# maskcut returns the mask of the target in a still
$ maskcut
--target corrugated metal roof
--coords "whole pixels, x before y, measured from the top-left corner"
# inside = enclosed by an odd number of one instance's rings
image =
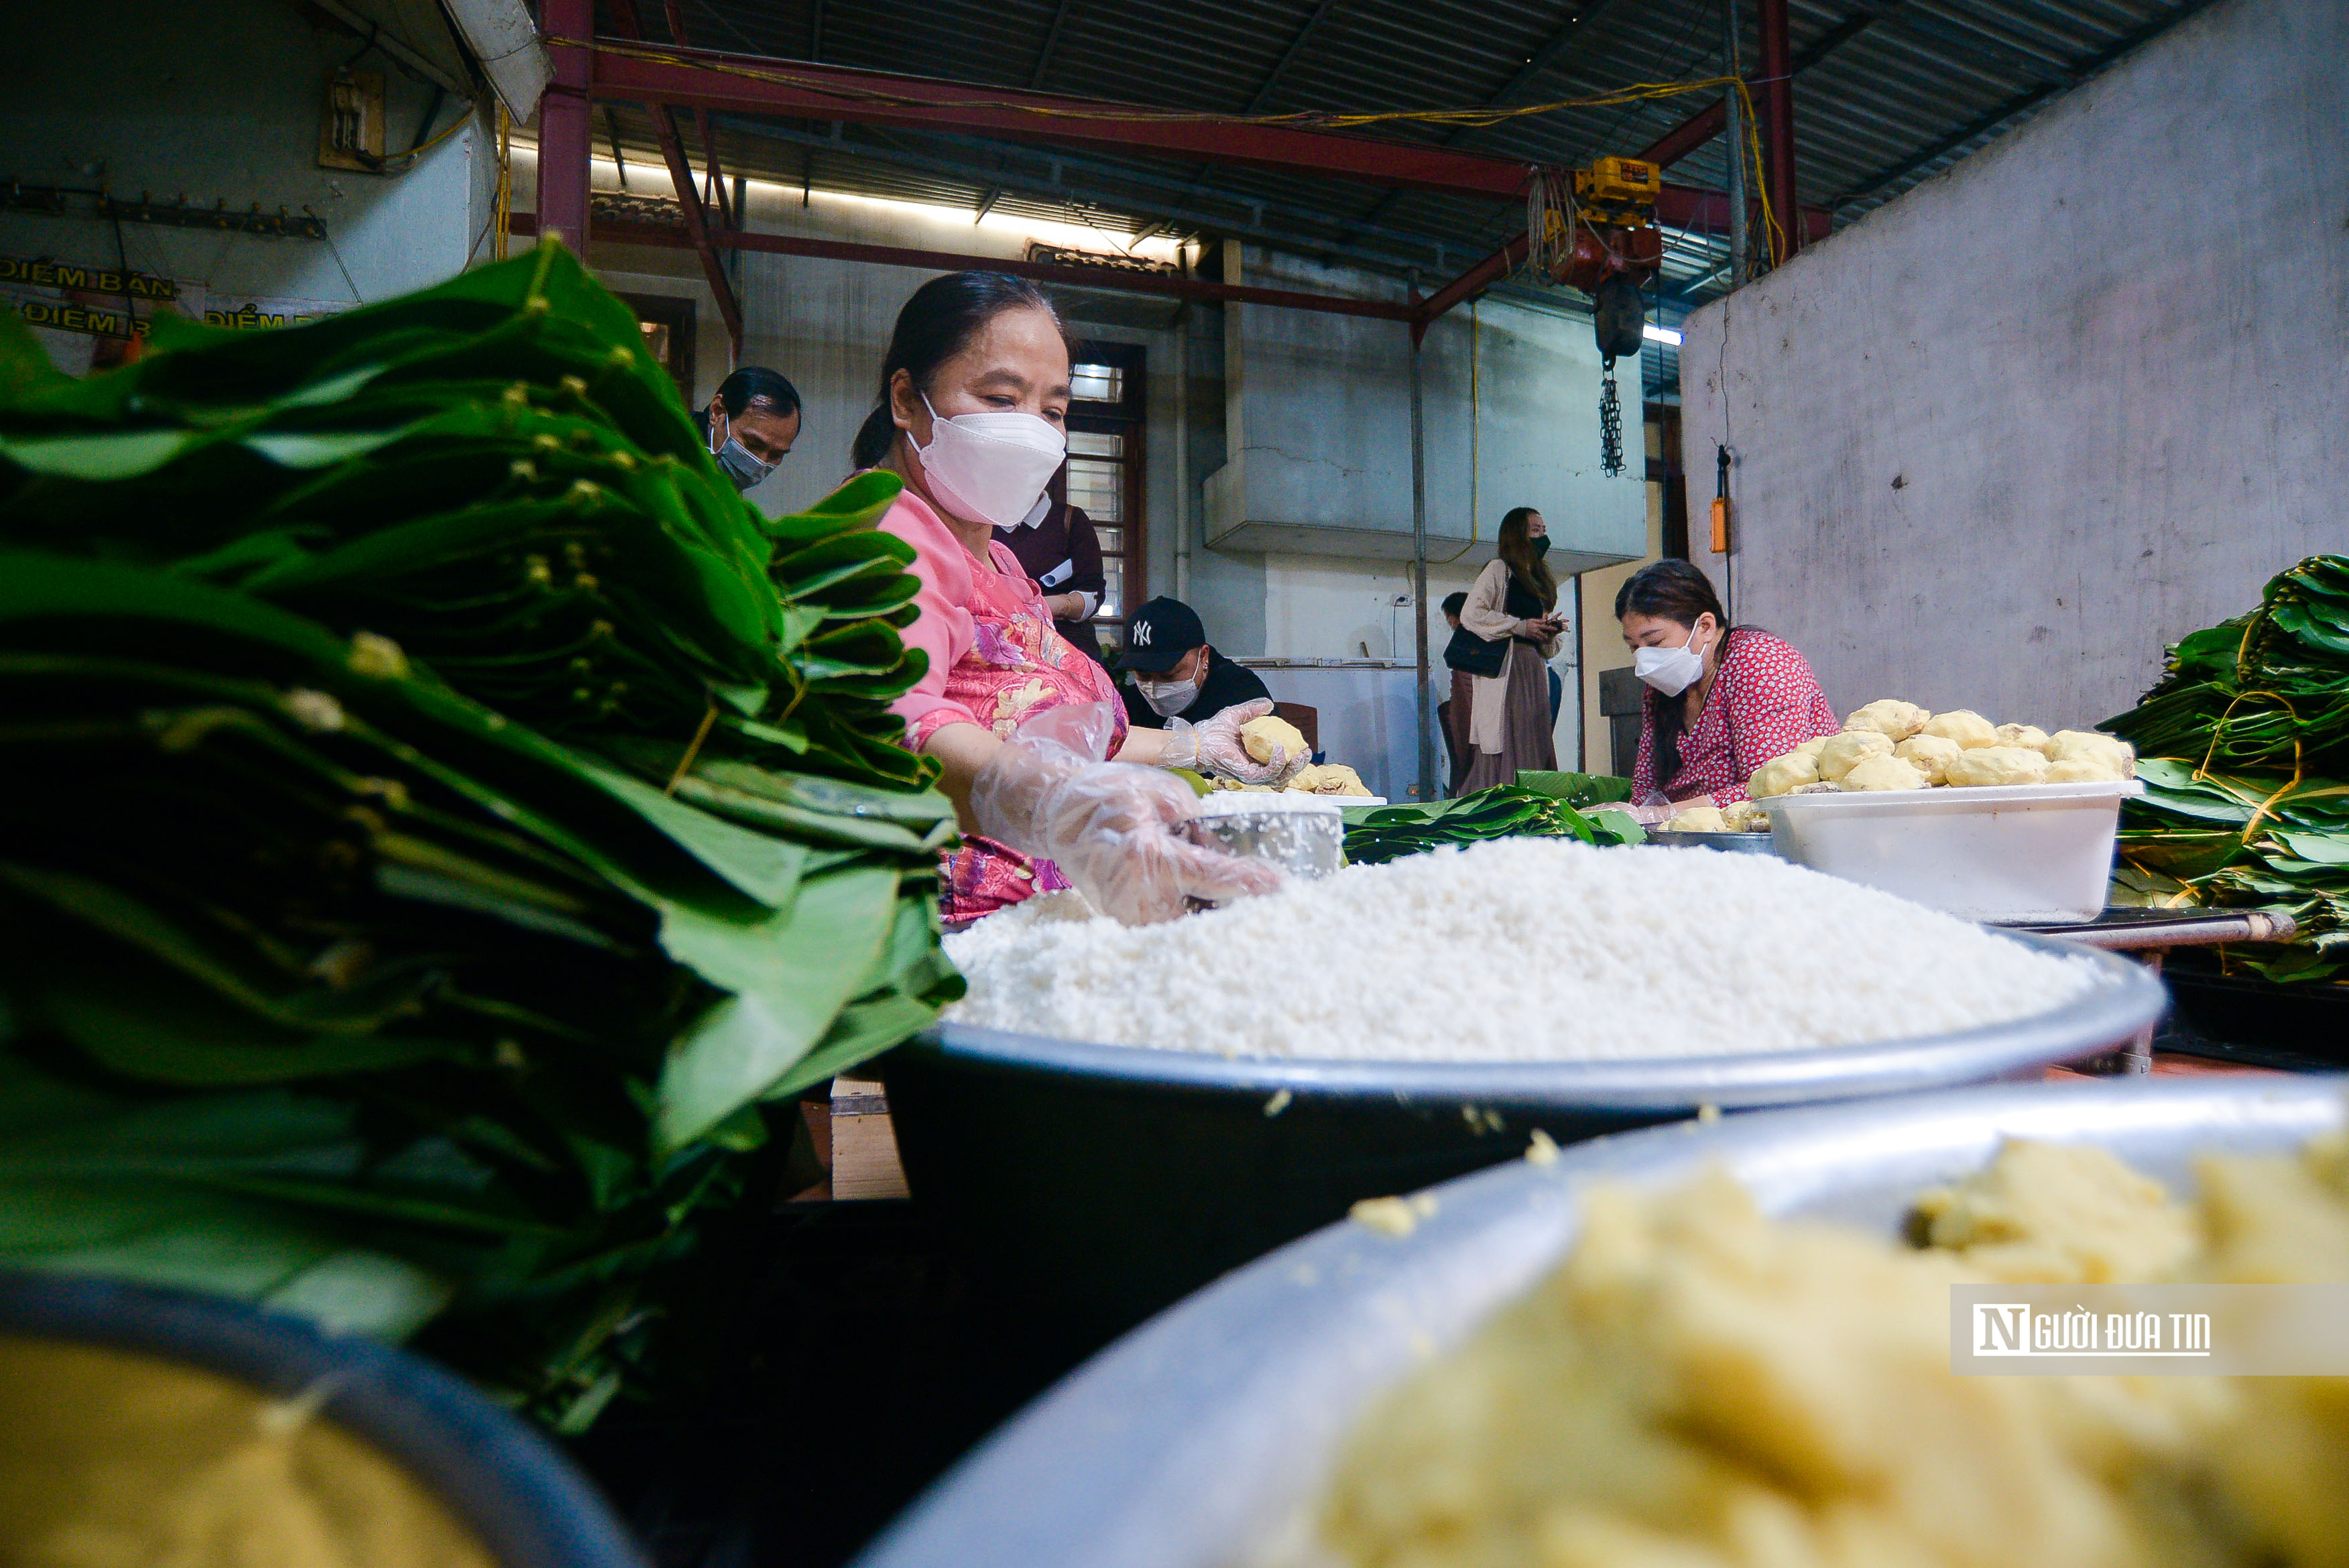
[[[1522,105],[1597,94],[1631,83],[1700,81],[1725,71],[1722,0],[931,0],[921,5],[838,5],[821,0],[681,0],[690,42],[705,47],[1221,113]],[[1454,275],[1523,225],[1518,205],[1167,159],[1069,153],[1009,140],[870,128],[725,116],[717,134],[728,167],[757,176],[881,195],[1067,216],[1072,205],[1186,233],[1226,233],[1397,273],[1415,267],[1431,285]],[[1847,222],[1985,145],[2053,98],[2210,0],[1790,0],[1798,191]],[[1379,133],[1554,165],[1638,151],[1716,97],[1702,92],[1609,108],[1572,108],[1464,131],[1395,124]],[[1661,316],[1670,321],[1722,287],[1725,238],[1686,233],[1667,253]],[[1725,181],[1724,144],[1718,137],[1671,168],[1673,181],[1718,189]],[[1752,0],[1741,0],[1747,78],[1757,77]],[[649,150],[649,124],[622,109],[622,139]],[[657,37],[660,9],[638,4]]]

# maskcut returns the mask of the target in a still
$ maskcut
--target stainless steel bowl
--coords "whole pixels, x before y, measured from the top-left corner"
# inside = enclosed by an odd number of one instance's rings
[[[1660,847],[1706,848],[1725,851],[1774,855],[1777,853],[1773,834],[1767,832],[1694,831],[1677,831],[1661,829],[1651,829],[1647,831],[1646,842]]]
[[[1218,846],[1234,854],[1266,861],[1294,876],[1316,880],[1343,868],[1344,820],[1334,801],[1303,806],[1288,802],[1250,810],[1246,802],[1268,798],[1244,795],[1234,800],[1228,795],[1215,801],[1222,809],[1212,814],[1203,813],[1187,823],[1195,841]]]
[[[1418,1189],[1516,1156],[1536,1126],[1562,1144],[1693,1114],[1706,1104],[1727,1110],[1831,1101],[1986,1082],[2126,1047],[2160,1016],[2167,994],[2148,970],[2114,955],[2015,933],[2002,935],[2092,963],[2097,984],[2079,998],[2044,1015],[1954,1034],[1862,1046],[1751,1055],[1557,1062],[1373,1062],[1244,1057],[1092,1044],[944,1024],[884,1058],[881,1068],[911,1190],[976,1272],[1087,1347],[1099,1345],[1224,1273],[1343,1214],[1357,1198]]]
[[[1579,1226],[1578,1193],[1596,1181],[1669,1185],[1717,1161],[1751,1188],[1767,1212],[1831,1217],[1891,1234],[1917,1191],[1976,1171],[2008,1136],[2095,1143],[2180,1190],[2190,1187],[2189,1158],[2203,1150],[2281,1150],[2342,1124],[2349,1076],[2010,1086],[1663,1127],[1587,1144],[1543,1168],[1516,1162],[1440,1188],[1436,1213],[1402,1241],[1342,1223],[1280,1250],[1161,1316],[1075,1373],[957,1467],[858,1561],[861,1568],[1237,1568],[1298,1537],[1338,1445],[1368,1402],[1423,1362],[1428,1345],[1453,1346],[1562,1258]]]

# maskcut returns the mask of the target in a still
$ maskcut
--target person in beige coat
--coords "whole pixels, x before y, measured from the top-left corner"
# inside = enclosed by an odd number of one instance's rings
[[[1470,763],[1461,793],[1512,782],[1520,769],[1553,770],[1557,766],[1546,661],[1557,653],[1567,623],[1557,612],[1557,584],[1543,561],[1548,545],[1545,521],[1534,508],[1520,507],[1507,512],[1498,530],[1496,558],[1485,568],[1469,593],[1460,616],[1463,626],[1486,642],[1507,642],[1507,654],[1497,676],[1474,677],[1468,728]]]

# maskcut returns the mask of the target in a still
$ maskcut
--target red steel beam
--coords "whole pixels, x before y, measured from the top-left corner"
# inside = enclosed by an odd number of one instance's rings
[[[1726,123],[1726,100],[1718,98],[1631,156],[1667,169],[1721,134]],[[1526,237],[1521,233],[1427,301],[1430,320],[1512,271],[1523,257]],[[1680,227],[1725,227],[1728,211],[1725,199],[1712,192],[1687,192],[1683,187],[1666,187],[1679,210],[1695,222],[1684,222],[1667,218]],[[1878,20],[1875,12],[1859,12],[1830,29],[1791,62],[1790,73],[1797,73],[1823,60],[1829,53]],[[1799,235],[1806,239],[1821,239],[1832,232],[1832,215],[1823,209],[1803,208]]]
[[[1726,101],[1717,99],[1667,132],[1633,157],[1666,167],[1682,159],[1720,133],[1726,120]],[[1871,27],[1882,18],[1879,11],[1865,8],[1855,12],[1822,33],[1792,58],[1786,74],[1796,77],[1818,64],[1847,42]]]
[[[992,271],[1070,285],[1209,301],[1253,304],[1410,323],[1415,319],[1413,307],[1407,304],[1223,284],[1162,274],[1029,262],[1022,260],[813,239],[728,229],[710,229],[708,237],[714,247],[947,272]],[[597,235],[609,242],[691,249],[694,241],[685,232],[659,224],[606,221],[597,223]],[[537,232],[537,213],[517,212],[511,214],[511,232],[523,236]]]
[[[1150,118],[1155,112],[1132,105],[705,51],[671,51],[698,66],[676,65],[594,50],[594,95],[698,108],[998,134],[1068,145],[1159,153],[1472,196],[1513,200],[1522,193],[1527,165],[1516,160],[1292,126]],[[1722,201],[1718,192],[1667,184],[1659,201],[1659,217],[1676,226],[1700,226]],[[556,49],[557,57],[580,53],[576,46]],[[1053,110],[1048,114],[1030,113],[1022,105]]]
[[[707,109],[998,134],[1080,147],[1153,152],[1445,192],[1509,199],[1521,194],[1526,166],[1520,161],[1292,126],[1153,118],[1161,112],[1130,105],[790,61],[679,49],[668,52],[698,63],[688,67],[592,50],[592,90],[595,96]],[[557,36],[548,29],[557,59],[581,55],[577,33]]]
[[[709,188],[706,200],[715,204],[721,222],[738,227],[740,221],[731,211],[722,179],[709,110],[705,108],[694,109],[696,131],[707,159]],[[663,0],[665,19],[673,41],[681,48],[690,46],[679,0]]]
[[[1777,260],[1788,260],[1803,241],[1803,225],[1792,220],[1797,205],[1794,138],[1792,61],[1789,46],[1788,0],[1759,0],[1760,67],[1764,94],[1762,112],[1765,134],[1765,180],[1772,207],[1785,235],[1785,254]]]
[[[709,220],[678,126],[674,108],[667,104],[648,103],[657,138],[668,170],[687,232],[729,334],[734,357],[740,358],[743,335],[743,323],[740,304],[710,239]],[[632,0],[612,0],[613,15],[624,30],[640,39],[644,34]]]
[[[1514,271],[1524,261],[1528,246],[1529,235],[1522,231],[1503,246],[1421,304],[1419,319],[1413,325],[1415,334],[1423,334],[1426,325]]]
[[[1528,236],[1521,231],[1496,250],[1423,302],[1417,330],[1515,271],[1526,257]],[[1669,220],[1677,227],[1725,229],[1729,212],[1727,198],[1717,191],[1689,191],[1691,200],[1676,207],[1686,218]],[[1804,209],[1803,230],[1812,238],[1824,238],[1833,231],[1831,214],[1817,209]]]
[[[589,97],[593,63],[574,50],[554,52],[552,77],[541,103],[537,170],[539,208],[550,228],[585,256],[588,237],[588,213],[593,137]],[[548,33],[576,34],[593,27],[593,0],[544,0],[541,24]]]
[[[1720,135],[1727,119],[1725,99],[1717,99],[1651,143],[1648,147],[1631,155],[1636,160],[1669,167]]]

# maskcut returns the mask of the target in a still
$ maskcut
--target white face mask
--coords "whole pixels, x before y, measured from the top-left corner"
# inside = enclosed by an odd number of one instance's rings
[[[1693,626],[1685,644],[1678,648],[1641,647],[1635,652],[1634,669],[1638,679],[1668,696],[1680,695],[1701,679],[1704,672],[1704,655],[1694,647],[1696,632]]]
[[[1199,684],[1196,680],[1154,682],[1136,679],[1136,688],[1154,711],[1163,717],[1172,717],[1186,710],[1198,698]]]
[[[914,445],[932,492],[960,518],[1006,528],[1018,524],[1035,504],[1050,479],[1066,459],[1066,438],[1062,431],[1040,416],[1027,413],[990,411],[940,418],[923,395],[933,419],[933,437],[928,446]]]

